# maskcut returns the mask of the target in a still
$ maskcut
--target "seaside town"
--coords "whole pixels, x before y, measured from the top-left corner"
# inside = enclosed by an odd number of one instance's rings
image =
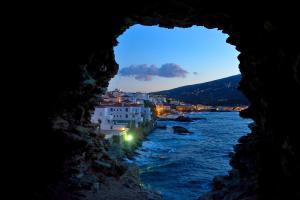
[[[197,104],[197,105],[190,104],[173,99],[166,98],[165,96],[138,92],[125,92],[115,88],[115,90],[106,92],[101,98],[91,116],[91,122],[97,127],[98,131],[102,133],[106,139],[112,143],[116,142],[120,144],[124,143],[124,141],[139,140],[143,139],[154,128],[162,128],[157,123],[158,120],[166,120],[183,117],[185,113],[196,112],[221,112],[240,111],[246,107],[238,106],[234,107],[226,106],[214,106]]]

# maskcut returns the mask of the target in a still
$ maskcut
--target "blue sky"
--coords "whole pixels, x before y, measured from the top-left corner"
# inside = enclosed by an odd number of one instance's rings
[[[216,29],[207,29],[203,27],[195,26],[188,28],[177,28],[171,29],[161,28],[157,26],[149,26],[135,25],[130,28],[117,39],[119,43],[114,49],[116,62],[119,64],[119,72],[110,82],[108,90],[119,88],[124,91],[133,92],[148,92],[164,90],[186,85],[194,84],[204,82],[238,74],[240,73],[238,67],[239,62],[237,58],[238,53],[232,45],[226,43],[227,35]],[[172,69],[172,65],[178,71],[168,73],[165,69]],[[144,72],[150,74],[148,77],[140,74]]]

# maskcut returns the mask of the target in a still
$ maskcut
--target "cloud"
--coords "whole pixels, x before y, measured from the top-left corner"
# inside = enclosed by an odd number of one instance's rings
[[[172,63],[168,63],[163,65],[162,65],[160,69],[159,67],[159,72],[158,76],[165,77],[182,77],[184,78],[188,72],[183,69],[177,64]]]
[[[197,75],[199,73],[197,72],[193,72],[194,75]]]
[[[132,76],[137,80],[144,81],[148,81],[152,80],[154,76],[164,77],[169,78],[180,77],[185,78],[188,72],[181,67],[180,65],[173,63],[167,63],[165,64],[164,64],[159,68],[154,65],[152,65],[148,66],[147,64],[135,65],[131,65],[120,70],[119,73],[122,76],[128,76],[128,77]]]

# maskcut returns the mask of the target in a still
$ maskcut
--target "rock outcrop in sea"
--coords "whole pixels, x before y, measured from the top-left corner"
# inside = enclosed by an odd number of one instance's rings
[[[181,126],[174,126],[172,127],[174,132],[175,133],[181,135],[188,135],[192,133],[193,132],[191,132],[185,128]]]

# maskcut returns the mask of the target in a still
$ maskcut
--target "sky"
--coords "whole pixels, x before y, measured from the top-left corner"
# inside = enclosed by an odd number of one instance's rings
[[[165,90],[187,85],[200,83],[235,75],[240,73],[238,66],[239,62],[237,58],[239,53],[235,47],[225,42],[229,36],[216,29],[209,29],[199,26],[195,26],[188,28],[179,28],[169,29],[156,26],[150,26],[134,25],[125,31],[118,39],[119,44],[114,48],[115,58],[119,66],[118,74],[110,81],[108,90],[113,90],[117,88],[127,92],[151,92]]]

